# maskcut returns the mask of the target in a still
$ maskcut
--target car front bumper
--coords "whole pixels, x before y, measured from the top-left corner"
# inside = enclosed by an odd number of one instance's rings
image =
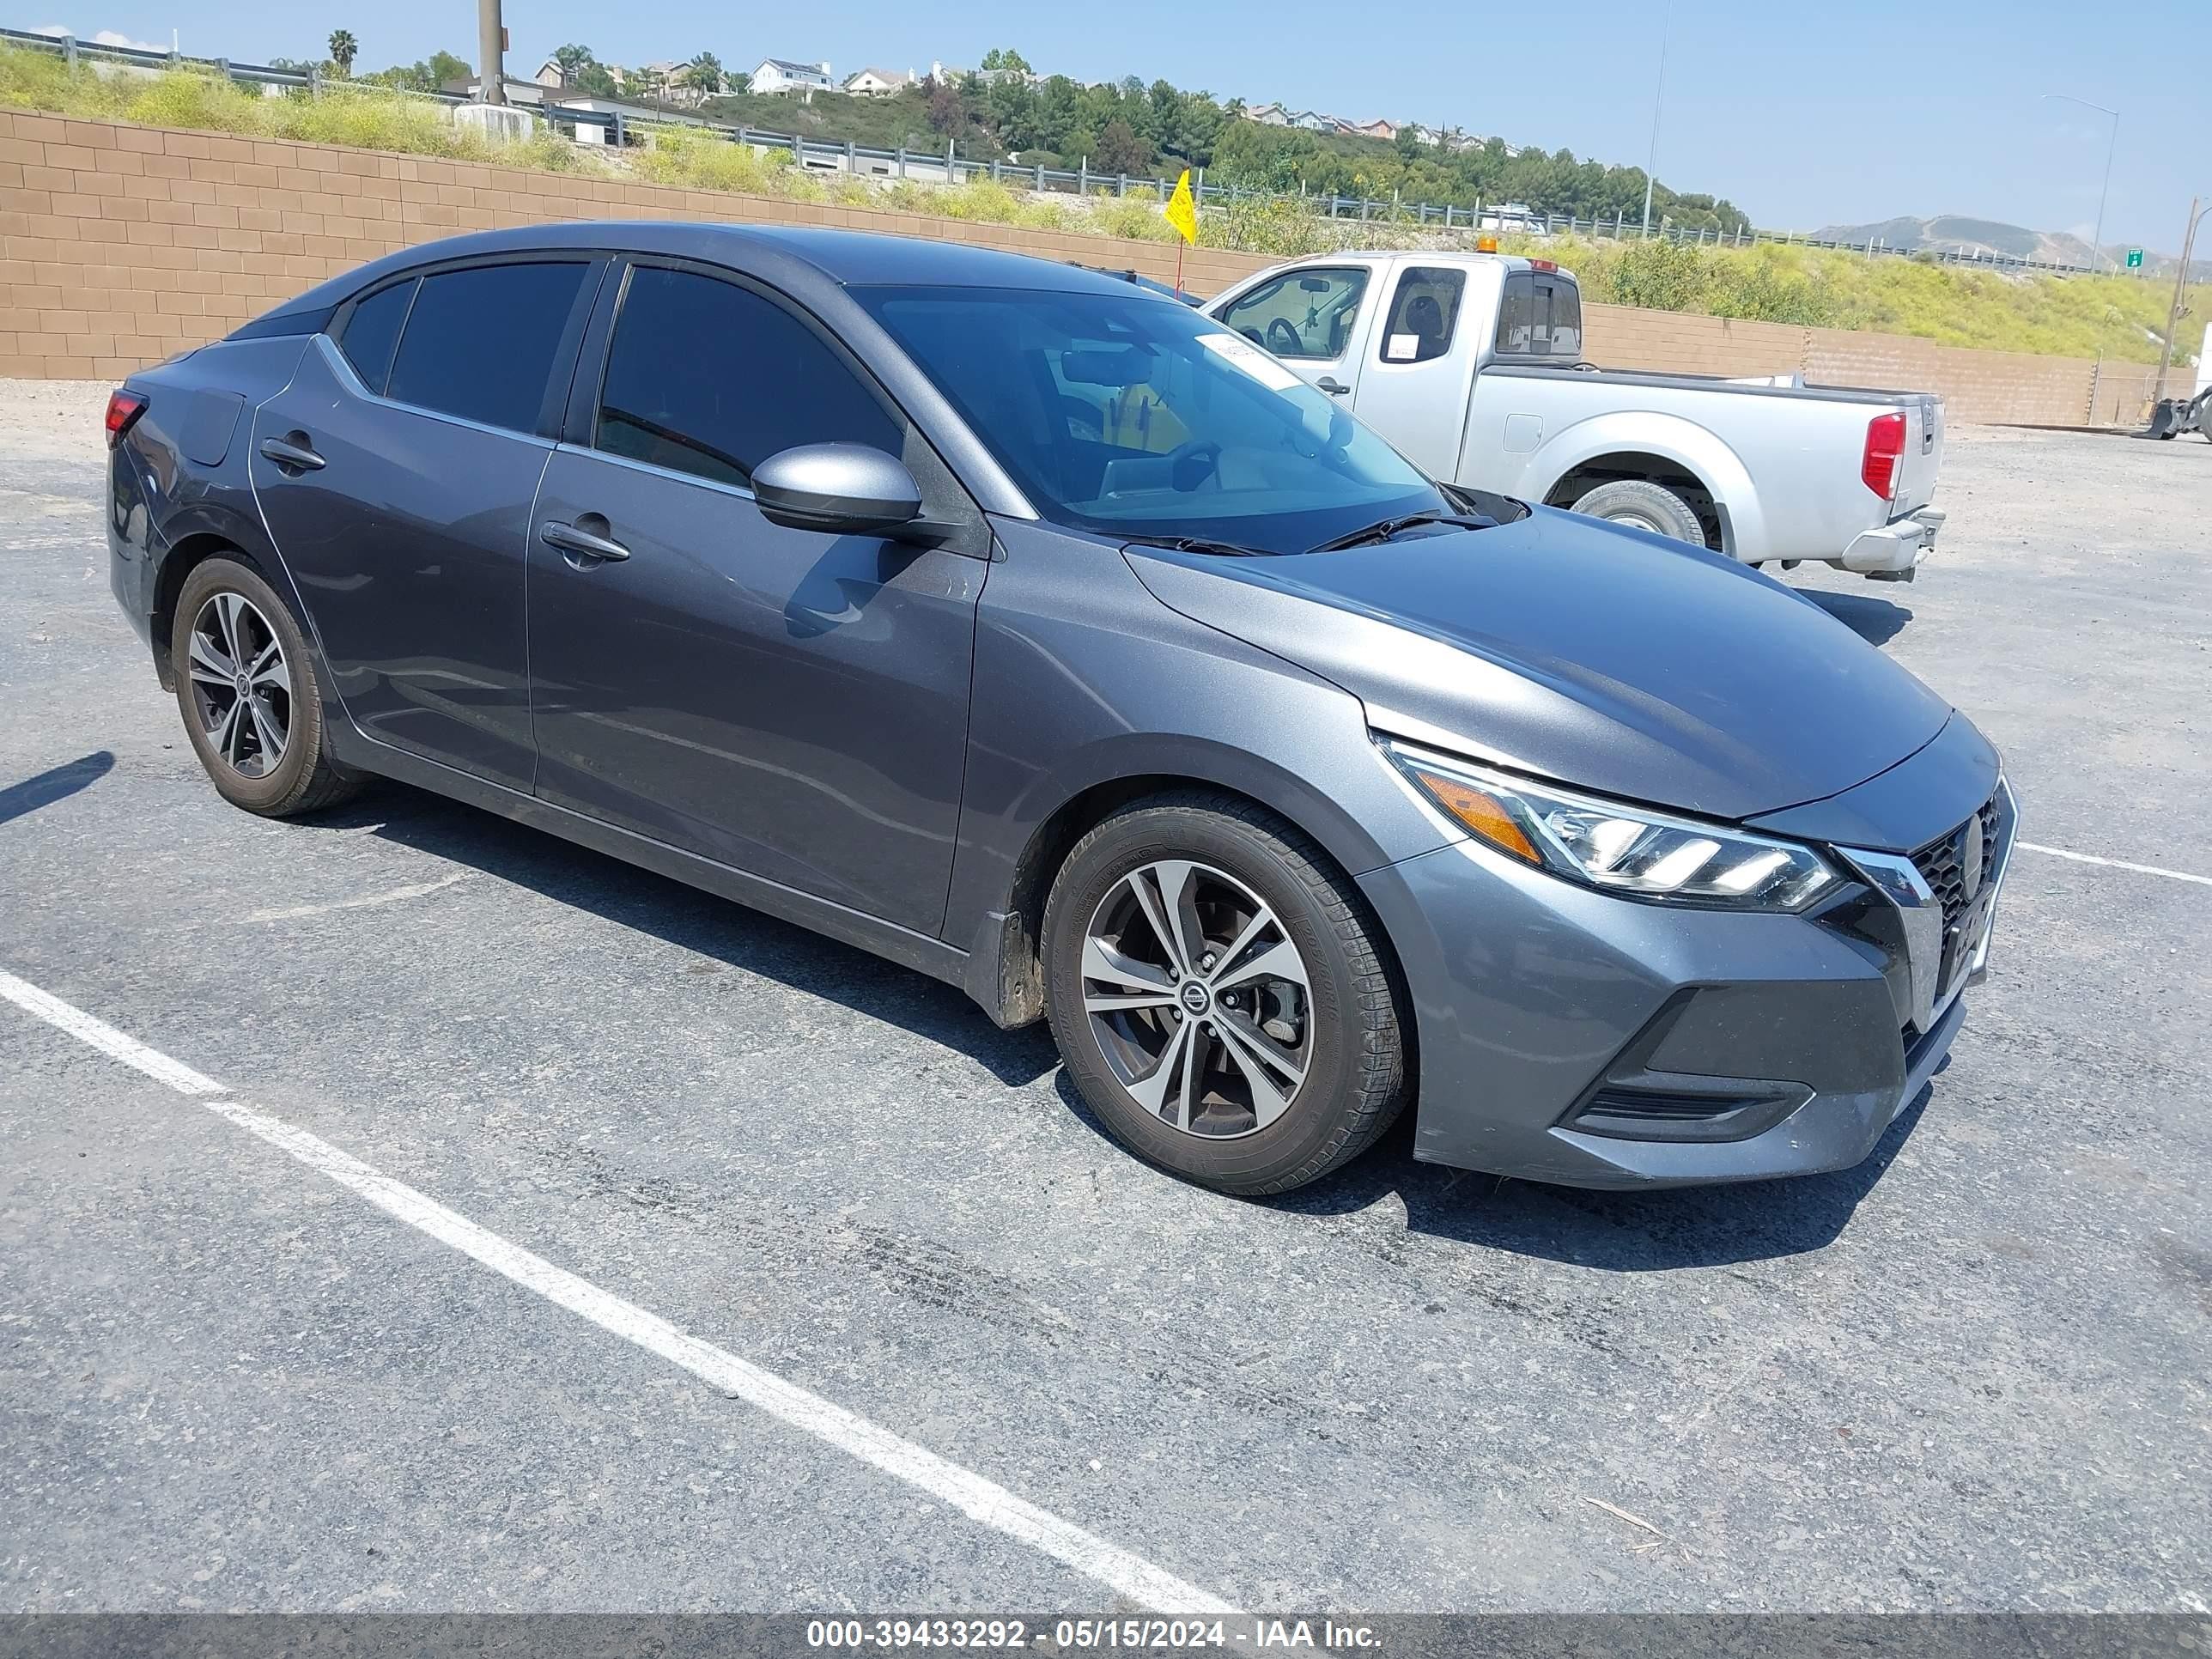
[[[1968,819],[1990,834],[1977,892],[1962,899],[1942,858],[1927,854],[1944,836],[1905,841],[1922,854],[1829,845],[1839,868],[1861,877],[1804,916],[1700,909],[1643,902],[1583,890],[1468,841],[1369,873],[1359,883],[1397,948],[1413,1006],[1419,1081],[1417,1158],[1576,1187],[1630,1187],[1748,1181],[1848,1168],[1860,1162],[1941,1067],[1964,1018],[1967,990],[1986,973],[1990,927],[2017,827],[2009,791],[1990,772],[1963,805],[1958,790],[1974,787],[1953,755],[1923,763],[1954,798],[1932,804],[1964,836]]]

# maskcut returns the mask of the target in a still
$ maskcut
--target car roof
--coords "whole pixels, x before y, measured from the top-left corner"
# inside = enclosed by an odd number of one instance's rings
[[[269,318],[332,307],[374,283],[415,268],[468,257],[542,251],[595,251],[648,253],[726,264],[769,277],[801,276],[844,287],[898,285],[1024,289],[1131,295],[1128,282],[1053,260],[938,240],[822,228],[651,221],[616,221],[548,225],[470,234],[414,246],[344,273],[273,308]]]

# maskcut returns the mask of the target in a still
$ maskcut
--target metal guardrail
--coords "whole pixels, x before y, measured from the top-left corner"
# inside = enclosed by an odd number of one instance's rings
[[[1085,161],[1074,170],[960,157],[950,141],[944,153],[838,143],[657,110],[649,119],[551,103],[520,106],[563,127],[595,129],[603,142],[620,145],[642,139],[658,125],[706,131],[763,151],[788,151],[800,168],[846,172],[860,177],[931,178],[957,185],[981,177],[1041,192],[1153,197],[1164,204],[1175,186],[1171,179],[1093,172]],[[1297,198],[1332,219],[1398,223],[1447,232],[1579,235],[1616,240],[1662,240],[1681,245],[1743,246],[1765,243],[1820,248],[1867,257],[1915,257],[1951,265],[2065,275],[2095,274],[2098,268],[1998,254],[1820,239],[1802,234],[1741,228],[1734,233],[1662,226],[1648,230],[1621,215],[1586,219],[1476,201],[1474,206],[1308,194],[1302,187]],[[319,95],[338,88],[429,99],[448,106],[474,101],[465,94],[392,88],[376,82],[332,82],[319,73],[101,44],[15,28],[0,28],[0,42],[58,53],[70,62],[107,61],[154,71],[187,66],[223,74],[234,81]],[[1285,199],[1287,194],[1208,183],[1201,167],[1194,172],[1194,192],[1201,209],[1232,207],[1246,200]]]

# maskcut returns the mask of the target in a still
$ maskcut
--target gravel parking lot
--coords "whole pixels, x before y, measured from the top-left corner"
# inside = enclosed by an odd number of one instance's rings
[[[315,823],[263,823],[217,799],[106,587],[98,386],[0,385],[0,968],[232,1091],[195,1098],[3,1002],[0,1012],[0,1608],[1107,1609],[1128,1593],[1083,1537],[1239,1607],[1367,1609],[2212,1609],[2212,444],[1984,429],[1953,434],[1939,551],[1911,586],[1802,571],[1790,578],[1965,708],[2004,750],[2026,821],[1996,953],[1949,1068],[1860,1170],[1789,1184],[1610,1197],[1417,1165],[1407,1124],[1337,1180],[1264,1204],[1185,1188],[1121,1154],[1063,1083],[1043,1028],[1003,1034],[950,988],[553,840],[395,785]],[[617,1299],[759,1369],[719,1385],[438,1241],[206,1101],[249,1102]],[[947,1474],[899,1479],[836,1420],[763,1408],[767,1375],[933,1454]],[[980,1476],[1070,1529],[980,1521],[959,1480]]]

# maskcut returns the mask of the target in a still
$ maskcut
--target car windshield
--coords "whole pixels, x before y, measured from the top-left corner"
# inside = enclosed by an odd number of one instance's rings
[[[1301,552],[1380,520],[1453,510],[1433,484],[1380,439],[1245,338],[1182,305],[1147,295],[960,288],[859,289],[854,294],[952,403],[1045,518],[1074,527],[1131,539],[1207,541],[1268,554]]]

